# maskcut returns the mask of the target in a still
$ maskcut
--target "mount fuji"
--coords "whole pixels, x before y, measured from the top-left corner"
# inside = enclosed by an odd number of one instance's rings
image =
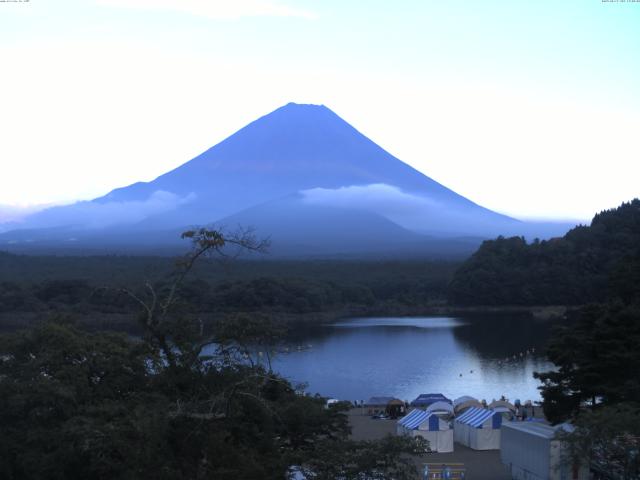
[[[0,249],[19,250],[89,249],[112,251],[153,247],[171,249],[180,245],[178,232],[194,225],[235,226],[254,226],[257,236],[271,236],[274,252],[280,255],[334,255],[364,253],[458,255],[470,253],[482,239],[502,235],[521,235],[544,238],[564,233],[571,225],[524,222],[489,210],[454,192],[399,160],[369,139],[325,106],[290,103],[258,119],[195,158],[149,182],[140,182],[114,190],[102,197],[66,206],[54,207],[32,215],[16,229],[0,235]]]

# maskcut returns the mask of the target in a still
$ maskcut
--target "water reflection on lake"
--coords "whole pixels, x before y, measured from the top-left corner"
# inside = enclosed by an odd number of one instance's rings
[[[308,392],[350,400],[365,400],[374,395],[392,395],[402,399],[411,400],[421,393],[440,392],[452,398],[464,395],[470,395],[490,401],[503,395],[513,400],[539,399],[538,381],[533,378],[533,372],[547,370],[552,366],[541,354],[549,334],[550,324],[523,318],[502,316],[490,318],[461,318],[433,317],[411,318],[366,318],[347,320],[306,331],[293,333],[286,347],[290,353],[281,353],[275,358],[274,369],[293,382],[308,382]]]

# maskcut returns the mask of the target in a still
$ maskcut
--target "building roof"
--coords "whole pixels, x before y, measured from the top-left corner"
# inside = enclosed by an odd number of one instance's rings
[[[504,422],[502,425],[503,428],[509,428],[547,439],[552,439],[554,438],[559,427],[555,427],[544,423],[525,421],[523,422]]]

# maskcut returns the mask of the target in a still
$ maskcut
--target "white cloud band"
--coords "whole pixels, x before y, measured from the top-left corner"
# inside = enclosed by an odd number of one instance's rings
[[[397,187],[386,184],[370,184],[368,185],[354,185],[342,187],[336,189],[316,188],[302,191],[303,202],[308,204],[352,208],[378,212],[386,216],[402,215],[412,211],[421,210],[425,208],[437,206],[437,202],[429,198],[404,192]]]

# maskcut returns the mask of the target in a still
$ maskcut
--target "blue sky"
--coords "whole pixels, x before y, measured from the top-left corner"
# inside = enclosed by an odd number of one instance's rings
[[[151,179],[183,163],[249,122],[290,101],[325,104],[391,153],[431,177],[484,206],[519,217],[588,219],[594,212],[640,195],[638,179],[640,172],[640,2],[564,1],[440,1],[84,0],[33,0],[22,3],[0,3],[0,106],[0,160],[0,221],[16,214],[16,208],[91,198],[132,182]]]

